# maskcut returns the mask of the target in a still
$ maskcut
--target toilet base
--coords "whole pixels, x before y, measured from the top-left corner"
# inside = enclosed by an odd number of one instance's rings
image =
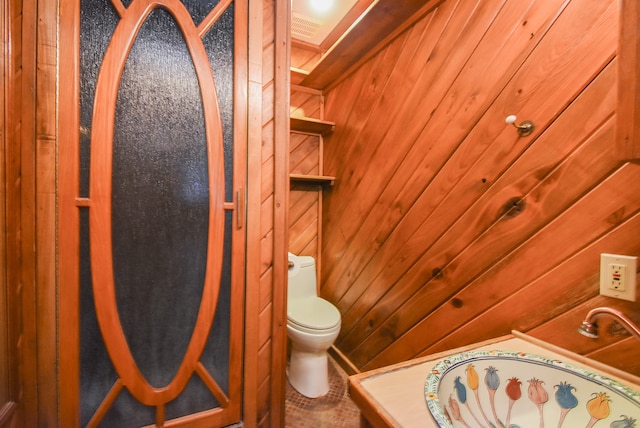
[[[291,353],[290,362],[287,371],[287,377],[291,386],[301,394],[309,398],[317,398],[325,395],[329,392],[328,369],[328,361],[327,352],[317,353],[301,351],[294,348]]]

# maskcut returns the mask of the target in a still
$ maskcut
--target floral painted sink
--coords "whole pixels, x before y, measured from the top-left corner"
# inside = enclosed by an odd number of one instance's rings
[[[471,351],[450,356],[436,364],[426,380],[425,393],[428,408],[436,422],[442,427],[571,428],[587,427],[605,428],[640,428],[640,394],[613,380],[596,373],[552,359],[530,354],[501,351]]]

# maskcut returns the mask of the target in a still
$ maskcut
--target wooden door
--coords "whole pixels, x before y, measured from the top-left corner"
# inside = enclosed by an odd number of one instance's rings
[[[59,140],[59,306],[60,426],[223,426],[240,420],[244,243],[243,212],[245,166],[245,88],[241,78],[246,68],[246,5],[230,0],[62,0],[60,9]]]

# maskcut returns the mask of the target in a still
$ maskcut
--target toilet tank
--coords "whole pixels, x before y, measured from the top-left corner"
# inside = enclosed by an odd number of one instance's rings
[[[288,271],[288,298],[312,297],[317,295],[316,280],[316,271],[315,258],[308,256],[299,256],[289,253],[288,257],[290,264]]]

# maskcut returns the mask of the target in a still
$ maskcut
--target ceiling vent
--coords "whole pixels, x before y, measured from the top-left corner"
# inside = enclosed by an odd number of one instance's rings
[[[304,39],[312,39],[316,34],[321,27],[322,27],[323,23],[312,19],[308,17],[295,13],[293,13],[291,23],[291,34],[293,38]]]

